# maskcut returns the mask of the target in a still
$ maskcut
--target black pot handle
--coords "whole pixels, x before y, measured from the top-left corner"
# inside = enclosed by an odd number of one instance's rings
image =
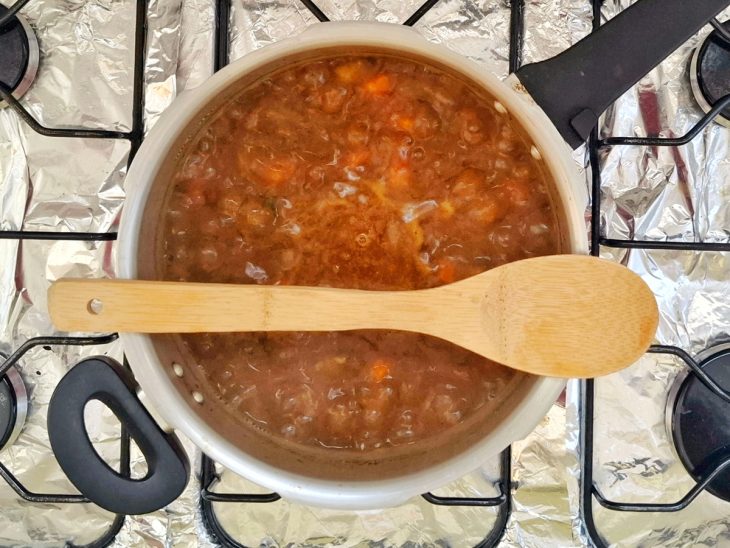
[[[48,429],[51,446],[62,469],[77,489],[90,500],[105,509],[118,514],[143,514],[162,508],[179,497],[188,482],[190,468],[188,459],[176,436],[163,432],[136,396],[136,384],[130,372],[110,358],[99,356],[81,361],[64,376],[53,393],[48,410]],[[145,457],[148,469],[147,475],[140,480],[124,477],[109,467],[96,452],[87,434],[84,418],[85,405],[92,400],[98,400],[108,406],[125,426]]]
[[[721,11],[730,5],[729,0],[639,0],[596,31],[556,57],[537,63],[525,65],[516,72],[516,76],[552,121],[565,140],[575,149],[584,143],[601,114],[622,94],[637,82]]]

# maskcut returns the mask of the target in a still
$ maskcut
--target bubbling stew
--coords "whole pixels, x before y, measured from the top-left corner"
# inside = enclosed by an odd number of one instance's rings
[[[536,150],[499,103],[472,83],[433,65],[383,54],[331,55],[285,67],[254,82],[225,104],[207,121],[178,165],[166,203],[160,241],[163,279],[184,281],[322,286],[376,290],[422,289],[451,283],[513,260],[559,252],[557,221],[548,193],[549,178]],[[346,332],[195,334],[181,337],[212,390],[242,424],[254,425],[294,443],[361,451],[419,442],[464,421],[478,410],[501,404],[506,389],[523,375],[434,337],[398,331],[367,330]]]

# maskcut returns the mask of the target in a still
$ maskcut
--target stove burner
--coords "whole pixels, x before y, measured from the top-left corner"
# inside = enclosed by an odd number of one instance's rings
[[[671,432],[678,455],[689,474],[698,482],[702,481],[716,466],[730,455],[730,404],[711,392],[695,375],[687,373],[677,379],[670,393],[667,409],[671,426]],[[730,344],[708,350],[703,359],[700,355],[700,367],[720,386],[726,390],[730,389]],[[730,501],[730,468],[720,473],[707,487],[707,491],[724,500]]]
[[[37,40],[33,31],[26,21],[21,16],[16,16],[0,29],[0,83],[10,90],[15,98],[20,98],[30,87],[37,73],[39,58],[39,49]],[[8,10],[0,4],[0,16],[4,15]],[[0,108],[5,107],[5,102],[0,100]]]
[[[11,368],[0,380],[0,451],[13,443],[23,426],[27,413],[27,405],[28,403],[26,389],[21,377],[15,368]]]
[[[730,93],[730,44],[720,36],[719,32],[715,30],[710,34],[695,51],[690,68],[691,83],[694,95],[701,108],[706,112],[710,110],[712,105],[724,96]],[[730,106],[723,110],[715,120],[726,127],[730,127]],[[721,24],[730,32],[730,20]]]

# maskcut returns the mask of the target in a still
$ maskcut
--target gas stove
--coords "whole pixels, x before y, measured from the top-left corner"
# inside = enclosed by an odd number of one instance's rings
[[[503,77],[523,64],[555,55],[633,2],[627,0],[465,1],[388,2],[185,0],[91,1],[20,0],[11,8],[0,8],[0,265],[0,487],[0,546],[281,546],[575,546],[642,545],[685,546],[728,542],[730,522],[730,422],[730,345],[730,205],[730,23],[713,22],[617,101],[575,159],[585,170],[591,204],[586,216],[593,254],[619,261],[641,274],[657,295],[662,317],[655,346],[637,364],[618,374],[592,381],[574,381],[533,434],[462,480],[396,508],[369,512],[324,511],[291,503],[231,473],[187,444],[196,472],[181,498],[163,510],[142,516],[113,515],[80,496],[61,471],[50,448],[45,417],[50,396],[63,373],[93,354],[125,359],[116,334],[82,337],[55,333],[44,306],[48,283],[63,276],[99,277],[112,275],[111,259],[127,168],[148,130],[180,91],[200,84],[212,72],[252,50],[329,19],[368,19],[407,24]],[[147,469],[140,452],[106,407],[90,404],[84,416],[96,450],[123,476],[142,477]]]

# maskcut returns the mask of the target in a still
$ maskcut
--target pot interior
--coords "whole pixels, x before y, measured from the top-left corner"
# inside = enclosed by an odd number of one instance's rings
[[[191,409],[218,434],[247,454],[272,466],[304,476],[333,480],[381,480],[416,472],[444,462],[479,443],[510,414],[517,411],[538,378],[522,373],[516,374],[498,395],[498,405],[481,407],[462,422],[440,433],[413,444],[361,452],[352,450],[335,450],[293,443],[271,433],[225,406],[179,336],[173,334],[151,336],[161,366]],[[224,92],[217,95],[191,121],[171,144],[169,151],[151,187],[141,226],[138,249],[138,278],[151,280],[162,279],[161,225],[166,203],[172,190],[173,177],[181,162],[187,155],[212,117],[243,89],[276,71],[290,66],[343,53],[341,47],[308,51],[290,56],[251,71],[230,83]],[[346,53],[385,55],[408,59],[436,67],[483,91],[483,86],[450,68],[432,60],[381,48],[359,47],[348,49]],[[572,252],[566,212],[555,184],[551,182],[548,191],[557,222],[560,253]],[[174,373],[173,363],[182,366],[183,376]]]

